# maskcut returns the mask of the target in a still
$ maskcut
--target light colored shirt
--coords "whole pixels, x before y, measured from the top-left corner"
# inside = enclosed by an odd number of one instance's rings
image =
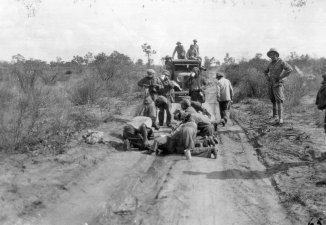
[[[194,47],[197,51],[199,57],[199,48],[198,44],[194,44]]]
[[[210,124],[211,123],[210,119],[206,116],[202,114],[195,112],[197,113],[192,113],[191,116],[194,120],[197,125],[200,123],[206,124]]]
[[[222,101],[231,101],[233,97],[233,89],[230,81],[227,79],[223,77],[217,82],[217,101],[221,102]]]
[[[184,48],[181,44],[180,46],[176,46],[173,52],[172,57],[173,59],[176,52],[178,56],[178,59],[180,59],[184,58],[186,53]]]
[[[269,73],[269,82],[270,80],[273,84],[276,83],[283,83],[284,79],[293,71],[292,67],[287,63],[281,59],[279,58],[275,61],[270,62],[270,63],[265,71],[264,70],[265,75],[268,75]]]
[[[128,124],[132,126],[136,129],[139,129],[142,124],[143,124],[147,125],[145,126],[149,128],[152,126],[152,122],[151,118],[143,116],[137,116],[135,117],[131,120],[131,121],[126,124]]]
[[[199,54],[196,48],[191,49],[190,47],[187,52],[186,57],[189,59],[193,59],[198,57],[199,55]]]

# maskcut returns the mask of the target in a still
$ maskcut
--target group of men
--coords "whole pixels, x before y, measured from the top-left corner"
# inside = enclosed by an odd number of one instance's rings
[[[186,52],[184,47],[181,42],[178,41],[176,44],[177,45],[174,50],[172,54],[172,60],[177,52],[177,58],[180,59],[201,60],[201,59],[199,55],[199,47],[195,38],[193,41],[193,44],[191,44],[187,52]]]
[[[173,114],[173,125],[172,122],[171,103],[174,102],[174,84],[169,78],[170,72],[164,69],[160,76],[155,76],[155,71],[151,69],[147,70],[147,76],[143,78],[138,82],[138,86],[145,88],[145,96],[142,109],[134,119],[124,127],[123,136],[125,142],[125,146],[128,147],[128,141],[135,147],[153,152],[165,154],[174,153],[183,153],[184,150],[190,150],[192,155],[194,155],[211,158],[212,155],[215,159],[217,155],[217,148],[215,147],[218,141],[214,135],[214,124],[210,119],[211,115],[206,108],[202,107],[202,102],[198,96],[200,96],[199,91],[202,91],[201,87],[195,80],[199,78],[200,68],[194,67],[191,72],[192,79],[188,79],[194,83],[194,88],[189,90],[190,95],[190,99],[185,99],[180,102],[181,109],[176,110]],[[166,114],[166,126],[172,128],[172,134],[160,136],[154,138],[152,128],[159,130],[164,123],[164,114]],[[156,107],[159,111],[158,114],[158,125],[156,121]]]
[[[197,67],[192,68],[188,82],[190,99],[183,99],[180,103],[181,109],[176,110],[173,114],[174,121],[177,121],[177,125],[173,127],[172,122],[171,104],[174,100],[174,85],[169,78],[171,73],[165,69],[159,77],[155,76],[155,71],[151,69],[147,70],[147,76],[139,81],[138,85],[145,88],[145,98],[143,104],[143,109],[133,121],[125,126],[123,133],[123,138],[128,141],[136,147],[143,149],[147,149],[151,152],[172,153],[183,153],[184,150],[191,150],[192,155],[196,155],[210,158],[212,154],[216,159],[217,153],[216,145],[218,142],[214,135],[214,131],[219,123],[224,126],[228,121],[230,108],[234,94],[231,83],[222,72],[216,72],[216,99],[219,104],[221,118],[220,122],[210,120],[211,115],[202,105],[205,100],[205,94],[204,90],[205,82],[201,81],[201,69]],[[277,50],[273,48],[266,52],[271,61],[264,73],[269,83],[271,101],[273,104],[273,117],[278,119],[279,124],[283,124],[284,80],[292,71],[291,66],[281,59]],[[154,137],[152,128],[159,130],[164,122],[164,114],[166,111],[166,125],[172,128],[172,133],[164,136]],[[156,108],[159,108],[158,118],[159,124],[156,123]],[[175,50],[178,54],[179,59],[179,52]]]

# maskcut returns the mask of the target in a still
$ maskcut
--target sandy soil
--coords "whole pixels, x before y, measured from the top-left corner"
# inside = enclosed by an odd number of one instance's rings
[[[263,157],[262,151],[257,151],[256,145],[247,134],[247,130],[232,122],[225,128],[220,128],[219,135],[220,141],[218,159],[193,158],[189,161],[183,156],[174,155],[163,157],[158,157],[140,152],[121,152],[121,133],[123,125],[131,116],[132,108],[126,108],[123,115],[115,117],[111,122],[101,125],[97,130],[104,131],[106,144],[87,145],[79,141],[72,143],[71,149],[65,154],[58,156],[40,157],[14,156],[1,158],[1,170],[0,185],[1,201],[0,224],[70,225],[121,224],[206,224],[258,224],[299,224],[295,221],[308,221],[310,215],[301,213],[299,217],[293,217],[292,208],[286,206],[280,197],[280,186],[275,184],[278,176],[282,184],[288,183],[298,186],[304,184],[292,176],[292,180],[279,177],[285,170],[281,161],[269,166],[267,157]],[[209,89],[207,108],[218,115],[213,88]],[[310,167],[310,164],[286,164],[289,171],[297,176],[299,172],[293,169]]]
[[[259,159],[272,174],[270,178],[275,189],[278,193],[281,201],[291,219],[294,224],[305,224],[308,218],[326,218],[326,141],[324,132],[322,127],[317,126],[319,122],[323,120],[324,112],[318,111],[314,103],[315,94],[303,98],[299,106],[287,111],[284,125],[278,126],[269,118],[271,115],[271,105],[268,101],[252,100],[247,100],[235,105],[232,114],[233,118],[245,129],[247,136],[257,152]]]

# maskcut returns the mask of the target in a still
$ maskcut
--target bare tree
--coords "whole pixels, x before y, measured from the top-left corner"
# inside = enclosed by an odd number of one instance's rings
[[[145,43],[141,46],[143,51],[146,55],[148,59],[147,66],[150,67],[148,66],[152,65],[153,61],[153,59],[151,59],[151,55],[156,54],[156,51],[152,49],[151,45],[149,45],[146,43]]]

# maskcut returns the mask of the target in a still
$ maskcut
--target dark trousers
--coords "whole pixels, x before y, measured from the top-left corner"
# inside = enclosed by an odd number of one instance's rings
[[[230,105],[231,105],[230,101],[220,101],[219,104],[220,113],[221,119],[225,121],[226,124],[228,120],[228,112],[230,109]]]
[[[164,122],[164,112],[166,112],[166,125],[170,125],[171,123],[171,103],[168,99],[168,102],[160,105],[159,108],[158,117],[159,121],[159,125],[162,126],[163,126]]]
[[[197,128],[199,132],[197,135],[204,136],[211,136],[213,135],[213,131],[214,129],[212,124],[208,124],[200,122],[197,124]]]
[[[158,148],[163,151],[161,152],[164,154],[171,154],[175,153],[180,154],[184,154],[184,150],[178,151],[175,150],[175,141],[169,136],[165,136],[163,137],[159,137],[154,140],[158,143]],[[190,149],[192,156],[201,157],[210,158],[212,152],[216,146],[214,147],[198,147],[190,148]]]
[[[191,99],[191,101],[195,101],[199,103],[201,105],[202,98],[200,94],[200,91],[198,90],[193,90],[189,92]]]

